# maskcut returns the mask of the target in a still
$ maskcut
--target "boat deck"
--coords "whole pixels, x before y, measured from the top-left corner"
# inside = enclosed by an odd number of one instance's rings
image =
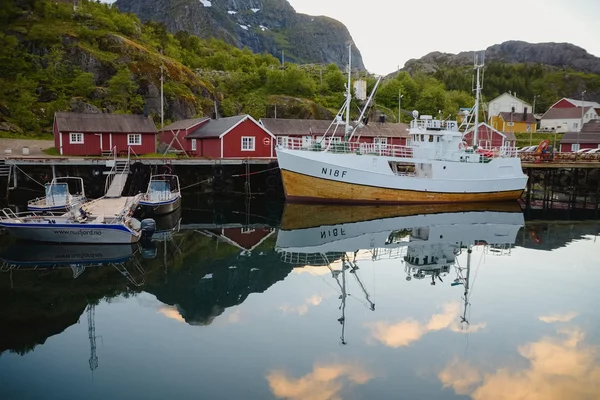
[[[102,216],[106,219],[113,219],[120,215],[131,203],[136,198],[132,197],[120,197],[116,198],[101,198],[85,205],[85,209],[87,213],[94,217],[98,217]]]

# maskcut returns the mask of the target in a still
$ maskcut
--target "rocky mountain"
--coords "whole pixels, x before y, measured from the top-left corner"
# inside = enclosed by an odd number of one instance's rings
[[[313,16],[297,13],[286,0],[117,0],[116,4],[121,11],[136,13],[143,21],[152,20],[164,23],[170,32],[187,31],[202,38],[218,38],[240,48],[247,47],[256,53],[268,52],[281,60],[283,51],[286,61],[298,63],[334,63],[341,67],[347,65],[347,44],[353,41],[347,28],[340,22],[324,16]],[[353,48],[353,68],[365,69],[359,49]]]
[[[519,41],[508,41],[488,47],[485,51],[486,62],[494,61],[511,64],[520,63],[537,63],[559,68],[569,68],[577,71],[600,74],[600,58],[593,56],[582,48],[569,43],[540,43],[536,44]],[[428,73],[435,73],[442,66],[458,67],[473,65],[474,51],[466,51],[456,54],[434,52],[430,53],[419,59],[412,59],[406,62],[404,70],[412,73],[418,70]]]

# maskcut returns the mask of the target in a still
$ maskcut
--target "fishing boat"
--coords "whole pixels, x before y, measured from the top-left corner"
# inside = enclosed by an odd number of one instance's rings
[[[153,175],[151,176],[147,191],[142,197],[140,201],[140,205],[145,215],[161,215],[170,213],[178,209],[181,205],[181,193],[178,176],[165,174],[161,175]]]
[[[473,139],[470,146],[464,139],[465,132],[474,119],[473,127],[478,127],[479,103],[481,90],[480,77],[484,64],[482,56],[476,56],[475,62],[476,80],[476,99],[470,115],[463,119],[463,123],[419,114],[417,110],[413,111],[406,145],[386,145],[360,142],[360,129],[363,124],[365,112],[373,98],[379,82],[375,86],[357,122],[350,123],[351,84],[349,67],[346,101],[325,135],[319,140],[307,145],[304,138],[291,139],[278,144],[276,151],[286,197],[289,201],[312,202],[389,203],[440,203],[515,200],[519,198],[526,186],[527,178],[524,174],[515,148],[511,142],[503,142],[501,147],[488,148],[486,143],[477,141],[477,129],[473,129]],[[339,142],[335,134],[339,127],[344,127],[344,140]]]
[[[53,212],[41,213],[29,212],[16,214],[10,209],[6,208],[0,211],[0,227],[20,239],[42,242],[67,243],[118,244],[134,243],[138,241],[143,233],[153,233],[154,220],[149,228],[132,216],[139,202],[140,195],[135,197],[127,198],[98,199],[92,202],[72,206],[67,213],[57,213]]]
[[[86,201],[83,179],[78,177],[58,177],[45,185],[45,196],[28,201],[28,210],[38,212],[49,211],[53,212],[66,211],[70,206],[78,203],[82,203]],[[79,188],[79,192],[75,194],[71,194],[69,187],[69,182],[71,182]]]

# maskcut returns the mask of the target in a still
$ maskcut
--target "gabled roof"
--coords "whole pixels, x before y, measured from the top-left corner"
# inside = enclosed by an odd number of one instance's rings
[[[265,130],[265,132],[274,137],[271,133],[253,118],[249,115],[239,115],[235,116],[216,119],[211,119],[189,134],[186,138],[190,139],[211,138],[221,138],[240,124],[246,120],[250,120],[256,124],[256,125]]]
[[[600,133],[600,119],[593,119],[595,120],[591,120],[583,125],[582,128],[581,132],[592,133]]]
[[[343,136],[345,133],[345,123],[340,124],[336,129],[331,120],[286,119],[263,118],[259,121],[266,129],[276,136],[292,136],[315,135],[324,135],[328,129],[331,134],[335,129],[335,136]],[[367,125],[357,130],[355,134],[364,137],[408,137],[408,125],[403,123],[381,123],[373,121]]]
[[[593,107],[587,107],[583,109],[583,113],[581,107],[574,107],[570,108],[551,108],[543,115],[542,120],[552,120],[556,119],[560,120],[565,119],[581,119],[583,114],[587,112],[591,109],[594,111]]]
[[[526,114],[525,119],[523,113],[519,113],[515,112],[516,113],[506,112],[500,112],[500,117],[506,122],[516,122],[533,123],[531,124],[536,123],[536,120],[533,114],[529,113]]]
[[[591,101],[585,101],[569,98],[567,98],[563,97],[563,98],[554,103],[550,108],[554,107],[554,106],[562,101],[567,101],[572,104],[576,107],[581,107],[582,105],[585,107],[589,107],[600,108],[600,103]]]
[[[488,104],[491,103],[504,96],[508,96],[518,101],[523,103],[528,106],[530,106],[531,105],[527,102],[507,92],[505,92],[492,100],[488,102]]]
[[[124,114],[111,114],[105,113],[93,114],[65,112],[58,112],[54,115],[59,132],[69,132],[86,133],[90,132],[113,133],[157,133],[156,127],[151,117],[142,115]]]
[[[479,124],[478,129],[478,135],[481,131],[483,127],[485,131],[490,132],[494,132],[504,137],[505,137],[506,140],[511,141],[515,141],[517,140],[516,135],[512,132],[502,132],[495,129],[488,124],[483,122]],[[466,135],[473,132],[474,128],[472,127],[466,131],[464,135]]]
[[[184,130],[189,129],[204,122],[209,120],[211,118],[205,117],[199,117],[201,118],[186,119],[177,121],[163,128],[162,131],[167,131]]]
[[[600,132],[565,132],[560,142],[562,144],[572,144],[576,143],[585,144],[600,144]]]

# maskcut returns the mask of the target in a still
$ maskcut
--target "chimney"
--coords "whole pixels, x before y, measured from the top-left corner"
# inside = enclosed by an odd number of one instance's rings
[[[148,107],[147,103],[144,103],[143,112],[144,117],[148,118]]]
[[[523,121],[527,121],[527,111],[528,111],[527,107],[524,107],[523,120]]]

